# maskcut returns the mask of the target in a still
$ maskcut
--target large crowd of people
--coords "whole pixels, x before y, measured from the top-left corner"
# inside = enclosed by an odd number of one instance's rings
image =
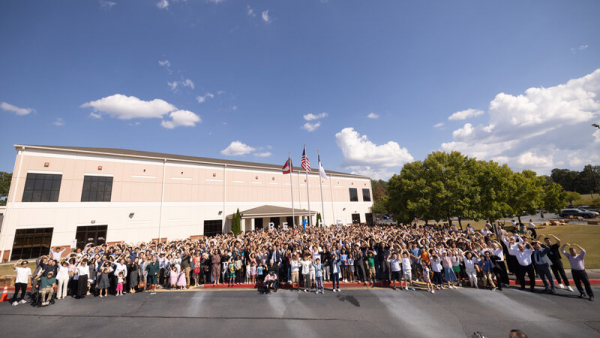
[[[531,232],[506,231],[503,224],[488,225],[479,232],[468,226],[464,232],[455,226],[421,225],[413,224],[407,225],[369,226],[356,224],[346,226],[312,227],[296,229],[257,230],[238,234],[221,234],[196,240],[187,239],[164,242],[103,244],[96,246],[89,244],[68,254],[62,248],[52,248],[50,254],[37,259],[35,271],[31,272],[27,261],[18,261],[13,265],[17,275],[14,294],[10,302],[14,305],[25,303],[26,289],[30,284],[37,303],[42,306],[69,296],[76,298],[118,296],[159,288],[175,290],[203,285],[225,285],[250,284],[276,288],[285,283],[294,291],[324,293],[323,281],[332,282],[332,292],[339,292],[346,282],[382,285],[409,291],[422,290],[432,293],[464,286],[492,290],[501,290],[509,285],[509,273],[515,273],[521,289],[525,289],[525,274],[529,277],[532,292],[538,274],[544,284],[544,292],[555,293],[557,288],[573,291],[564,270],[561,259],[564,255],[570,262],[573,278],[580,296],[593,300],[594,296],[584,266],[585,250],[576,244],[563,243],[553,235],[532,236]]]

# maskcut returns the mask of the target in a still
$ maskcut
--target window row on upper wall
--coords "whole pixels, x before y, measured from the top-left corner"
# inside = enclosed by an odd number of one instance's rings
[[[26,179],[22,202],[58,202],[59,195],[62,178],[62,174],[52,174],[28,173]],[[84,180],[81,198],[81,202],[110,202],[111,200],[113,177],[107,176],[89,176],[85,175]]]
[[[357,202],[359,201],[358,196],[358,189],[356,188],[349,188],[350,197],[350,201],[353,202]],[[366,188],[362,188],[363,201],[365,202],[369,202],[371,201],[370,190]]]

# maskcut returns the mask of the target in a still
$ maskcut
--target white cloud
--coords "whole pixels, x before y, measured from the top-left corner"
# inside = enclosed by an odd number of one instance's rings
[[[12,112],[18,115],[27,115],[31,113],[32,112],[36,112],[36,110],[35,109],[27,108],[21,108],[10,104],[5,102],[0,102],[0,107],[2,110]]]
[[[172,129],[176,127],[181,126],[193,127],[197,123],[202,122],[199,116],[190,111],[184,110],[178,110],[168,114],[172,121],[166,121],[164,119],[161,123],[162,126],[168,129]]]
[[[186,87],[190,87],[192,89],[196,88],[195,87],[195,86],[192,80],[188,79],[185,79],[182,83],[183,86]]]
[[[111,9],[117,3],[113,2],[104,0],[99,0],[100,6],[104,9]]]
[[[97,119],[102,119],[102,115],[100,114],[96,114],[98,113],[91,112],[89,116],[92,118]]]
[[[223,155],[230,156],[239,156],[248,154],[256,150],[256,149],[243,143],[239,141],[233,141],[227,148],[221,151],[222,156]]]
[[[209,98],[214,98],[214,94],[210,93],[207,93],[203,96],[197,96],[196,99],[198,102],[199,103],[203,103]]]
[[[589,47],[587,46],[589,45],[581,45],[580,47],[579,45],[579,50],[583,50]]]
[[[211,2],[216,4],[224,2],[224,0],[208,0],[208,2]]]
[[[301,127],[304,129],[308,131],[309,132],[311,132],[315,130],[319,127],[320,127],[321,123],[319,122],[313,123],[307,122]]]
[[[270,23],[271,22],[271,18],[269,16],[268,11],[270,10],[267,10],[262,12],[262,20],[267,23]]]
[[[247,6],[247,15],[253,17],[257,16],[256,15],[256,14],[252,8],[248,5]]]
[[[162,61],[158,61],[160,66],[163,66],[169,68],[171,65],[169,61],[170,60],[166,60]]]
[[[172,81],[174,82],[168,82],[168,86],[169,86],[171,90],[176,91],[177,88],[179,84],[177,81]]]
[[[566,166],[572,169],[581,170],[581,166],[586,163],[597,163],[600,159],[600,154],[596,140],[600,135],[591,129],[590,122],[600,120],[600,68],[592,73],[580,78],[570,80],[566,83],[547,88],[541,87],[533,87],[526,90],[523,94],[515,95],[500,93],[490,102],[487,113],[488,123],[478,125],[466,124],[452,133],[452,141],[441,145],[443,151],[457,150],[480,159],[493,159],[503,163],[508,163],[514,170],[531,169],[535,170],[540,174],[547,174],[556,166]]]
[[[442,121],[441,123],[436,124],[435,123],[434,128],[440,128],[444,126],[444,124]]]
[[[480,110],[472,109],[468,109],[466,110],[460,111],[453,114],[447,119],[450,120],[464,120],[468,118],[478,116],[484,114],[484,112]]]
[[[309,121],[315,120],[327,117],[329,115],[325,112],[316,115],[311,113],[304,115],[303,116],[304,120]]]
[[[367,117],[373,119],[378,119],[379,117],[379,115],[372,112],[368,114]]]
[[[255,153],[254,156],[261,157],[269,157],[273,154],[270,152],[262,152],[260,153]]]
[[[65,124],[65,122],[63,118],[58,118],[52,123],[56,126],[64,126]]]
[[[125,120],[137,118],[162,118],[164,114],[177,110],[175,106],[161,99],[155,99],[151,101],[145,101],[133,96],[128,96],[120,94],[115,94],[98,100],[85,103],[80,108],[93,107],[95,112],[100,112],[105,113],[112,117]]]
[[[170,3],[166,0],[161,0],[156,4],[159,9],[164,9],[168,8],[169,4]]]
[[[336,139],[336,143],[342,151],[344,159],[342,165],[347,168],[352,170],[356,173],[369,176],[375,178],[388,178],[392,175],[391,168],[400,167],[406,163],[414,160],[406,148],[401,148],[397,142],[391,141],[381,145],[377,145],[370,141],[366,135],[361,136],[354,128],[345,128],[335,135]]]

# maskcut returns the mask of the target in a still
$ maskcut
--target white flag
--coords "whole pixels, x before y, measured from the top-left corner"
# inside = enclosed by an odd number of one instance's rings
[[[329,179],[328,178],[324,169],[322,165],[321,164],[320,157],[320,153],[318,157],[319,172],[321,177],[325,179]]]

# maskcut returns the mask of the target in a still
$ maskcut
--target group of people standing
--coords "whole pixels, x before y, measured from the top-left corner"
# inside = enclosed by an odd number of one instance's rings
[[[164,242],[103,244],[96,246],[89,244],[63,257],[65,249],[53,248],[49,255],[38,258],[36,270],[32,272],[25,261],[14,263],[17,274],[16,290],[12,300],[14,306],[22,303],[28,282],[45,297],[44,305],[56,286],[56,300],[70,295],[79,298],[91,295],[102,297],[148,290],[153,291],[157,288],[180,289],[209,284],[276,284],[289,283],[292,288],[299,291],[302,282],[304,292],[324,293],[323,282],[332,281],[332,291],[340,292],[340,283],[355,282],[367,284],[387,282],[396,290],[398,281],[402,290],[415,290],[416,282],[422,282],[430,293],[469,284],[473,288],[501,289],[509,285],[508,272],[515,273],[522,289],[525,289],[525,275],[529,275],[531,291],[534,287],[536,272],[541,277],[547,292],[554,293],[556,288],[551,270],[558,283],[558,287],[572,291],[561,261],[563,255],[571,262],[573,279],[581,296],[593,300],[593,294],[584,266],[585,250],[577,245],[563,244],[556,236],[536,237],[503,230],[501,225],[493,232],[491,223],[479,232],[468,226],[467,231],[461,231],[452,226],[423,225],[371,226],[355,225],[283,230],[261,230],[237,234],[220,234],[198,240],[189,239]]]

